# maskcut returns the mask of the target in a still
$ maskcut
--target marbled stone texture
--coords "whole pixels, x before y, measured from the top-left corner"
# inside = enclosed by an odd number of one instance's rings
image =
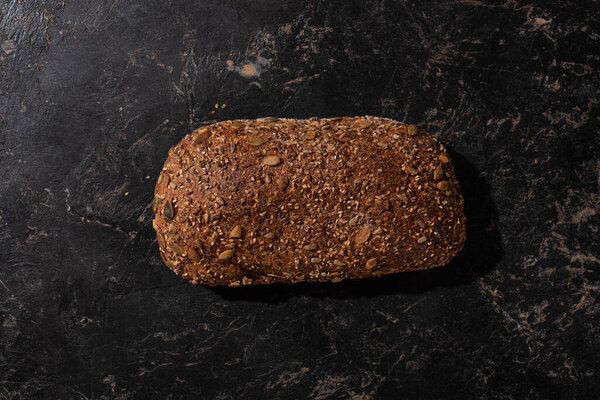
[[[596,1],[538,1],[262,0],[8,1],[0,7],[0,398],[15,399],[306,399],[494,399],[597,398],[600,394],[600,122],[600,4]],[[151,201],[154,183],[169,148],[193,128],[212,121],[273,115],[297,118],[370,114],[418,124],[450,148],[465,195],[469,237],[464,252],[447,267],[374,280],[216,290],[189,284],[162,265],[151,225]]]

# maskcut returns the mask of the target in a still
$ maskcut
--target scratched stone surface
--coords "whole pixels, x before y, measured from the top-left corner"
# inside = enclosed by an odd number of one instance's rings
[[[104,1],[4,0],[0,8],[0,399],[451,399],[598,398],[600,394],[600,56],[600,3],[591,1],[258,0],[165,0]],[[215,121],[273,115],[298,118],[369,114],[418,124],[450,148],[466,199],[468,238],[464,252],[446,267],[374,280],[222,289],[191,285],[162,265],[151,225],[150,205],[155,180],[169,149],[193,128]]]

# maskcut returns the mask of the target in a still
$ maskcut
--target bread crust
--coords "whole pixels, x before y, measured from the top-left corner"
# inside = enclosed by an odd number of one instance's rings
[[[194,283],[235,286],[278,282],[325,281],[337,282],[349,278],[362,278],[398,272],[431,268],[447,264],[463,247],[466,233],[463,199],[448,153],[438,141],[415,126],[384,118],[367,116],[353,117],[297,119],[271,118],[225,121],[200,128],[187,135],[171,149],[156,184],[153,206],[155,213],[154,225],[161,256],[170,269]]]

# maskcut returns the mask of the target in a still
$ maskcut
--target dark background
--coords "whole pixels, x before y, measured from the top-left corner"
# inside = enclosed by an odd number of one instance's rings
[[[596,1],[311,1],[302,0],[79,1],[3,0],[0,11],[0,397],[10,399],[171,399],[188,398],[225,399],[494,399],[597,398],[600,394],[600,177],[600,3]],[[279,285],[242,289],[215,289],[191,285],[168,270],[159,258],[152,227],[150,205],[154,183],[170,148],[194,127],[215,121],[271,115],[300,117],[369,114],[418,124],[450,148],[466,199],[469,238],[463,253],[445,268],[371,280],[326,284]]]

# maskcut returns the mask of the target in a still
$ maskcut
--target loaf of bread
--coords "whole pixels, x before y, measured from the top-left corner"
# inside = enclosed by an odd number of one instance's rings
[[[404,271],[425,269],[444,265],[462,249],[466,236],[463,198],[448,154],[439,142],[415,126],[383,118],[366,116],[304,119],[267,118],[227,121],[200,128],[187,135],[170,151],[156,185],[153,206],[155,217],[153,222],[161,255],[166,265],[178,274],[194,283],[235,286],[278,282],[323,281],[337,282],[349,278],[362,278]]]

